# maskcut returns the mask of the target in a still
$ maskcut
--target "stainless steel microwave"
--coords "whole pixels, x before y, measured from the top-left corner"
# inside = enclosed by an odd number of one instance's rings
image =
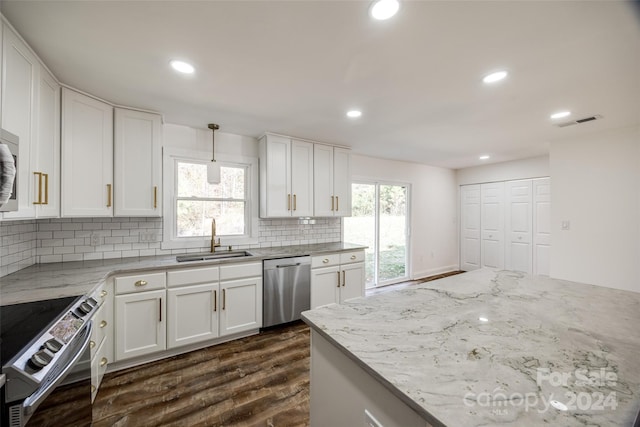
[[[8,146],[10,153],[13,158],[16,170],[10,197],[7,202],[0,206],[0,212],[14,211],[18,211],[19,189],[18,183],[19,177],[18,165],[19,149],[19,137],[3,129],[0,129],[0,143]]]

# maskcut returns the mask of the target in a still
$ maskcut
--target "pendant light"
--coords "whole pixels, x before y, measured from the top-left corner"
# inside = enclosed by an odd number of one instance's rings
[[[217,163],[215,159],[215,130],[219,130],[219,125],[215,124],[208,124],[208,128],[212,130],[212,158],[211,162],[207,166],[207,182],[211,184],[218,184],[221,182],[221,178],[220,167]]]

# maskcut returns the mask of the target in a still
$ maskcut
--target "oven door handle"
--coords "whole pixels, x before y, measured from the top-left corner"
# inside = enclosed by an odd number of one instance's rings
[[[31,395],[27,397],[23,403],[23,412],[27,417],[27,418],[31,416],[42,402],[64,379],[71,370],[77,363],[88,347],[92,333],[92,321],[88,321],[84,329],[85,336],[80,344],[75,347],[78,349],[72,357],[61,370],[57,376],[50,381],[39,388]]]

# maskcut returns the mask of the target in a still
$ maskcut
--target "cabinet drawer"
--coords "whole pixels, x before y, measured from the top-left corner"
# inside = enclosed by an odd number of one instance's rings
[[[220,280],[225,280],[249,277],[262,276],[262,262],[256,263],[240,264],[226,265],[220,266]]]
[[[116,294],[121,294],[144,291],[159,289],[165,289],[166,277],[165,271],[160,273],[150,273],[128,276],[116,277],[115,280]]]
[[[354,252],[349,252],[341,253],[340,256],[340,263],[343,264],[362,262],[365,260],[365,255],[364,251],[352,251]]]
[[[94,401],[99,389],[102,380],[107,368],[109,362],[110,362],[107,358],[106,352],[108,347],[107,339],[102,342],[102,343],[98,348],[95,357],[92,357],[91,364],[91,398],[92,402]]]
[[[167,272],[167,287],[173,287],[193,284],[208,283],[218,282],[220,274],[218,265],[217,267],[194,268],[183,270]]]
[[[316,268],[337,265],[340,263],[340,254],[329,254],[318,256],[312,257],[312,263],[311,268]]]
[[[91,353],[91,357],[93,358],[102,344],[105,338],[108,334],[109,322],[108,310],[109,304],[105,304],[100,307],[96,313],[93,318],[93,325],[91,339],[90,343]]]

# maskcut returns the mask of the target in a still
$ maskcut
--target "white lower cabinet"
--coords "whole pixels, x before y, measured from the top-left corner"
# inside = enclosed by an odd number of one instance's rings
[[[311,310],[332,303],[343,303],[348,300],[359,297],[364,296],[365,285],[364,276],[364,250],[350,252],[331,254],[312,257],[311,284]]]
[[[167,272],[167,279],[168,322],[167,331],[167,348],[173,348],[217,338],[219,334],[219,270],[218,266]]]
[[[260,328],[262,324],[262,262],[244,264],[224,265],[220,267],[220,274],[221,278],[220,287],[222,299],[220,313],[220,335],[223,336],[247,331]]]
[[[116,328],[115,357],[117,361],[158,352],[166,349],[166,272],[153,272],[115,278],[115,310]]]

